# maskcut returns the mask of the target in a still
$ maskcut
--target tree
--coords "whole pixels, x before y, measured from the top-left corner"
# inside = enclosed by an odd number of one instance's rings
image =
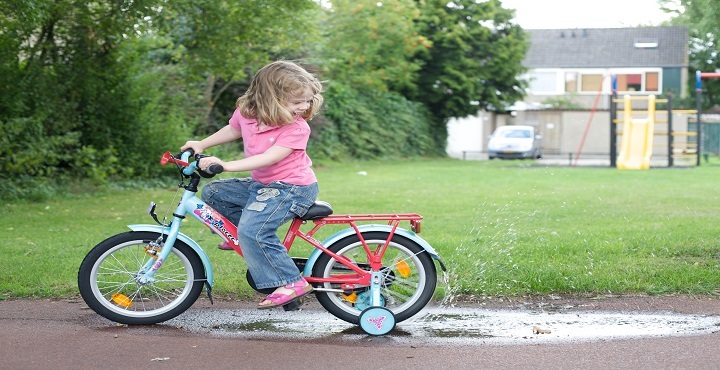
[[[379,2],[375,0],[333,0],[324,29],[324,42],[322,53],[325,75],[332,80],[341,82],[361,91],[384,93],[388,91],[405,89],[413,91],[421,61],[413,58],[419,51],[430,47],[430,42],[416,32],[414,22],[420,14],[413,0],[392,0]]]
[[[133,153],[132,141],[124,140],[136,131],[135,106],[127,94],[132,83],[118,58],[119,46],[137,31],[158,0],[97,1],[89,2],[77,0],[71,1],[30,0],[4,2],[0,8],[0,54],[2,54],[0,86],[11,91],[0,99],[0,118],[3,128],[0,138],[0,156],[7,159],[0,166],[1,170],[17,180],[30,176],[38,178],[53,178],[71,175],[102,180],[112,169],[110,164],[117,155]]]
[[[177,50],[191,89],[202,92],[198,106],[203,110],[204,122],[202,131],[212,131],[215,127],[212,116],[218,102],[230,86],[248,78],[254,71],[273,59],[292,59],[304,56],[301,50],[312,47],[318,40],[317,22],[322,8],[313,0],[266,0],[262,1],[174,0],[167,1],[159,13],[158,22],[162,34],[174,42],[173,50]]]
[[[450,117],[463,117],[474,114],[480,109],[501,109],[524,97],[524,83],[518,78],[524,71],[522,63],[528,48],[526,35],[519,26],[512,22],[513,11],[502,8],[499,0],[491,0],[480,2],[473,0],[419,0],[421,15],[417,23],[418,33],[427,37],[433,46],[427,52],[418,56],[421,66],[416,91],[405,92],[412,99],[424,103],[435,117],[436,136],[444,143],[447,135],[445,125]]]
[[[320,120],[313,121],[315,135],[309,149],[315,158],[338,160],[349,158],[360,158],[365,159],[425,155],[430,154],[435,146],[429,128],[429,117],[425,108],[420,104],[409,100],[397,91],[402,90],[414,91],[420,61],[412,58],[415,54],[429,47],[430,43],[416,32],[414,22],[420,14],[414,0],[333,0],[328,8],[323,28],[323,44],[319,51],[323,77],[326,81],[326,107]]]
[[[691,77],[696,71],[707,72],[713,72],[720,69],[720,2],[713,0],[657,0],[665,12],[676,14],[671,21],[672,24],[677,25],[687,26],[690,34],[689,57]],[[703,81],[703,108],[707,109],[720,105],[720,81]],[[691,92],[695,87],[695,78],[690,78]]]
[[[215,1],[203,0],[96,0],[92,1],[72,0],[8,0],[0,3],[0,110],[0,157],[4,158],[0,167],[18,186],[5,186],[20,191],[39,183],[72,178],[90,178],[102,183],[110,175],[153,177],[160,171],[154,159],[160,151],[179,145],[200,122],[207,122],[217,100],[229,86],[242,80],[256,67],[271,59],[302,56],[297,50],[316,39],[314,11],[319,12],[320,6],[312,0]]]

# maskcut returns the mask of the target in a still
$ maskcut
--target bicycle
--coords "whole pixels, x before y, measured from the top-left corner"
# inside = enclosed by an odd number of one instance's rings
[[[335,317],[360,327],[369,335],[384,335],[391,331],[396,324],[417,314],[431,299],[437,283],[436,260],[444,272],[445,267],[436,251],[419,236],[422,216],[414,213],[333,215],[331,205],[318,200],[305,215],[292,220],[283,242],[288,251],[298,238],[315,247],[307,258],[293,257],[305,280],[312,284],[317,301]],[[81,264],[78,273],[78,286],[82,297],[88,306],[98,314],[114,322],[131,325],[148,325],[170,320],[190,308],[200,295],[204,287],[212,304],[213,268],[208,256],[198,243],[179,231],[187,215],[203,223],[242,256],[237,237],[237,227],[196,196],[201,179],[213,177],[224,169],[216,164],[203,171],[196,166],[201,155],[196,155],[190,150],[177,155],[165,152],[160,160],[161,165],[175,164],[180,173],[179,191],[184,190],[170,222],[166,224],[167,216],[160,221],[156,213],[156,203],[151,202],[147,212],[157,224],[129,224],[130,231],[111,236],[91,249]],[[313,237],[324,225],[346,224],[350,227],[335,233],[322,242]],[[246,278],[252,288],[266,295],[275,289],[257,289],[249,273]],[[295,310],[302,304],[302,300],[283,306],[284,310]],[[309,231],[301,231],[301,225],[313,223]],[[398,226],[405,221],[410,223],[410,231]],[[367,221],[384,223],[361,224]]]

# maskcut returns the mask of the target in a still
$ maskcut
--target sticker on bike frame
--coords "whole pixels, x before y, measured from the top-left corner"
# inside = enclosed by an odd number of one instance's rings
[[[163,263],[163,259],[162,258],[158,258],[158,259],[153,265],[151,269],[153,272],[158,270],[162,264]]]
[[[198,207],[196,210],[192,211],[203,220],[205,224],[216,230],[220,232],[227,237],[230,242],[235,243],[235,245],[240,245],[237,239],[230,230],[225,227],[225,222],[220,214],[216,211],[210,208],[206,207],[202,205],[198,205]]]

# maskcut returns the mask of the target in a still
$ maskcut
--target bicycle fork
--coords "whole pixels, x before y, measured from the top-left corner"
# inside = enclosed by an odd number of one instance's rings
[[[147,212],[163,227],[162,235],[155,241],[150,243],[146,249],[146,254],[151,257],[143,266],[141,270],[136,277],[136,282],[141,285],[146,285],[155,281],[154,276],[156,272],[162,265],[172,251],[174,244],[177,240],[182,220],[186,217],[187,211],[183,205],[191,198],[195,195],[190,192],[185,192],[178,206],[173,214],[173,221],[168,225],[159,222],[155,213],[155,203],[152,202]],[[165,233],[164,229],[169,226],[169,232]]]

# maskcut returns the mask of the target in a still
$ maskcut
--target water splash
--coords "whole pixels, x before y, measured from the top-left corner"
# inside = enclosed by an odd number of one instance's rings
[[[650,337],[682,336],[713,333],[720,330],[720,316],[684,315],[666,312],[646,313],[602,312],[579,312],[566,313],[542,310],[492,310],[449,307],[430,307],[414,317],[398,324],[395,330],[388,334],[383,344],[419,344],[426,343],[455,345],[553,343],[624,339]],[[220,336],[265,339],[307,340],[328,339],[341,342],[348,342],[369,338],[358,327],[337,319],[325,311],[305,310],[289,313],[278,310],[270,312],[252,309],[220,310],[210,309],[193,309],[166,323],[190,331]]]

